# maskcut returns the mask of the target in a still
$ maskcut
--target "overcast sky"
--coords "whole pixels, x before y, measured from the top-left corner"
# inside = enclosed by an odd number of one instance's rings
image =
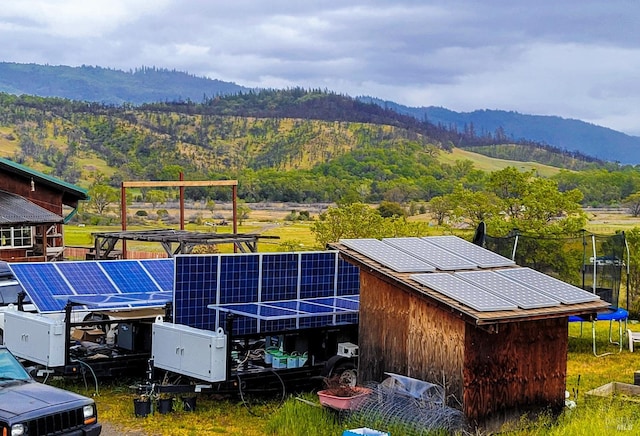
[[[534,2],[511,0],[373,0],[369,1],[327,0],[3,0],[0,9],[0,61],[77,66],[84,64],[126,70],[145,65],[168,68],[252,87],[280,88],[297,86],[327,89],[353,96],[368,95],[411,106],[441,106],[458,111],[495,109],[579,119],[640,136],[640,0],[538,0]]]

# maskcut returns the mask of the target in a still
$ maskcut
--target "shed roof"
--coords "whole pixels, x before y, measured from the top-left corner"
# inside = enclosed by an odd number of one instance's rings
[[[49,186],[63,192],[65,196],[75,201],[80,200],[87,200],[89,197],[88,192],[84,189],[72,184],[48,175],[12,161],[4,158],[0,157],[0,169],[27,178],[32,178],[35,182]]]
[[[39,206],[18,195],[4,191],[0,191],[0,225],[28,225],[45,224],[62,223],[64,218]]]
[[[371,274],[409,293],[420,295],[431,303],[457,315],[469,323],[488,326],[503,323],[573,316],[594,316],[599,312],[605,311],[609,307],[608,303],[598,298],[591,301],[582,301],[571,304],[566,302],[548,307],[523,308],[518,306],[507,310],[500,309],[492,310],[477,310],[464,303],[458,297],[447,295],[415,280],[415,271],[401,272],[385,265],[372,258],[380,255],[379,250],[375,256],[368,255],[351,248],[342,242],[328,244],[330,248],[338,250],[345,260],[359,267],[361,271]],[[497,267],[479,267],[485,271],[503,271],[523,268],[516,265]],[[440,270],[436,268],[423,274],[449,274],[453,275],[463,270]],[[389,252],[391,256],[394,248],[389,244]],[[587,292],[577,287],[576,290]]]

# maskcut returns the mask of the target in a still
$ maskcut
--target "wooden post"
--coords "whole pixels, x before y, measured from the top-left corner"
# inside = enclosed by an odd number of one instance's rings
[[[184,185],[180,185],[179,189],[180,209],[180,230],[184,230],[185,225],[184,222],[185,215],[184,194]],[[179,179],[181,182],[184,181],[184,176],[183,172],[179,172]]]
[[[126,187],[123,181],[121,184],[121,227],[122,231],[125,231],[127,227],[127,218],[126,195]],[[127,252],[126,241],[124,238],[122,241],[122,258],[127,260]],[[96,258],[100,258],[97,249],[97,244],[96,247]]]

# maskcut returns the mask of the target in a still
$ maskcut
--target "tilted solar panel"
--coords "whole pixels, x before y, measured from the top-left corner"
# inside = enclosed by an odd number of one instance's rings
[[[369,239],[341,239],[340,243],[397,272],[426,272],[435,271],[435,267],[411,255],[377,239],[367,238]]]
[[[493,271],[464,271],[460,272],[456,272],[455,276],[466,280],[474,285],[498,296],[517,305],[523,309],[530,309],[557,306],[561,304],[560,300],[552,298],[547,295],[513,281]]]
[[[600,298],[598,295],[592,293],[537,271],[529,268],[509,268],[511,269],[497,270],[497,273],[509,279],[535,290],[548,296],[559,300],[565,304],[575,304],[596,301]]]
[[[517,305],[475,286],[468,282],[456,277],[450,273],[436,273],[432,274],[415,274],[410,276],[411,279],[453,299],[478,311],[493,311],[514,310],[518,308]]]
[[[400,237],[396,238],[386,238],[381,241],[386,243],[436,267],[437,269],[445,271],[468,269],[474,269],[479,266],[471,261],[458,256],[457,255],[434,244],[430,244],[423,239],[416,237]]]
[[[514,261],[463,239],[456,236],[449,235],[435,236],[424,237],[421,239],[445,249],[476,264],[481,268],[487,268],[516,265]]]

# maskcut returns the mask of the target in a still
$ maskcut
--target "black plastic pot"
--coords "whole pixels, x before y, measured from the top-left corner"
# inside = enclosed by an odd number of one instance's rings
[[[157,400],[157,409],[158,413],[163,414],[165,414],[173,412],[173,399],[171,398],[162,398]]]
[[[151,414],[151,400],[149,399],[144,400],[136,398],[133,400],[134,406],[134,415],[137,417],[145,417]]]
[[[183,410],[187,412],[192,412],[196,410],[196,398],[198,398],[194,396],[192,397],[182,397],[183,405]]]

